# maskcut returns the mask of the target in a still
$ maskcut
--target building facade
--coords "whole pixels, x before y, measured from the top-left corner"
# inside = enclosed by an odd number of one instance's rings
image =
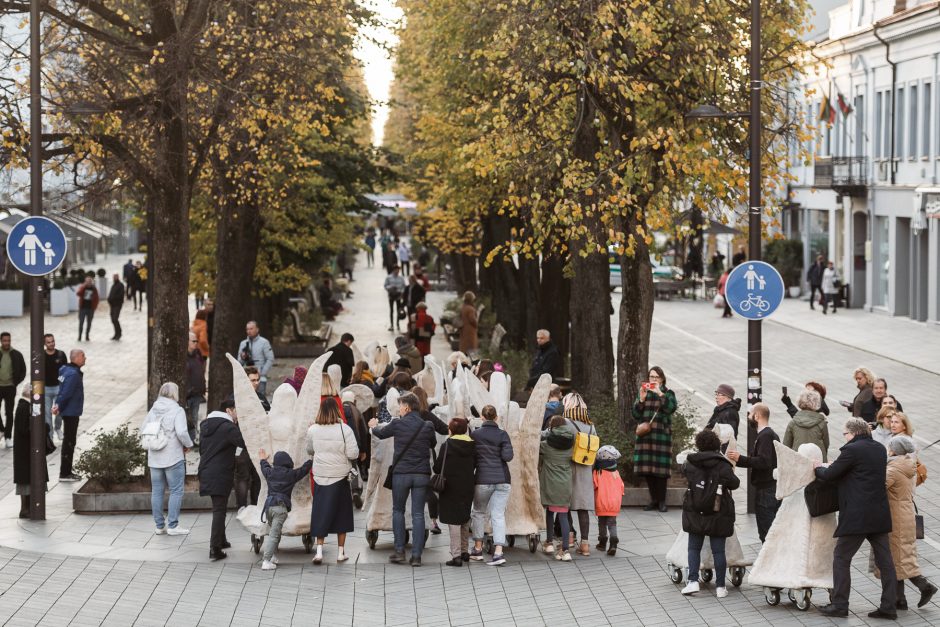
[[[932,323],[940,323],[940,102],[940,1],[893,0],[854,0],[829,11],[828,31],[811,52],[818,61],[802,79],[804,113],[819,129],[804,147],[813,157],[810,163],[796,167],[784,227],[790,235],[803,240],[806,266],[817,253],[834,261],[848,287],[849,305]]]

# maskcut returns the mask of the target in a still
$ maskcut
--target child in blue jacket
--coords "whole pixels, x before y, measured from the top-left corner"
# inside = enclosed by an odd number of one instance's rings
[[[307,460],[299,469],[294,469],[294,462],[286,451],[275,452],[273,465],[269,463],[267,454],[262,448],[259,452],[262,473],[267,481],[268,495],[262,509],[263,513],[270,525],[270,530],[266,538],[263,548],[262,570],[276,570],[277,563],[275,554],[279,545],[282,527],[291,509],[291,495],[294,485],[309,474],[312,467],[312,460]]]

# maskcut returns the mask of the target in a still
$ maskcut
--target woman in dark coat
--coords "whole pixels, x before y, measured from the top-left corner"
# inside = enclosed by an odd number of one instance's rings
[[[650,502],[643,510],[650,511],[658,509],[662,512],[667,511],[666,502],[667,483],[671,474],[672,456],[672,442],[671,419],[677,407],[677,402],[674,392],[666,388],[666,378],[662,369],[654,365],[649,371],[647,384],[642,386],[632,409],[633,418],[639,423],[650,422],[652,429],[647,435],[637,437],[634,452],[634,472],[645,478],[650,494]]]
[[[687,586],[681,592],[686,595],[699,592],[699,570],[700,558],[705,536],[709,537],[716,575],[716,594],[720,599],[728,595],[725,585],[726,566],[725,547],[726,539],[734,533],[735,509],[730,492],[739,487],[740,482],[730,461],[720,453],[721,441],[714,431],[706,429],[697,434],[695,442],[698,452],[689,455],[683,469],[689,485],[683,504],[682,527],[689,534],[688,547],[688,559],[689,577]],[[710,494],[709,487],[716,484],[718,492],[708,503],[708,498],[696,498],[697,494]],[[719,500],[719,509],[714,511],[715,499]]]
[[[233,489],[236,453],[237,449],[245,449],[245,443],[235,422],[236,416],[234,400],[224,400],[220,405],[220,410],[211,412],[200,425],[200,458],[198,470],[200,485],[200,496],[210,496],[212,503],[212,520],[210,534],[210,560],[223,559],[228,555],[222,550],[231,546],[225,535],[225,520],[229,495]]]
[[[23,394],[16,406],[14,419],[13,452],[13,477],[16,494],[20,495],[21,503],[19,518],[28,518],[30,506],[31,461],[30,402],[29,398],[30,390],[28,383],[24,388]],[[46,442],[46,455],[50,454],[56,450],[49,436],[49,425],[45,422]],[[48,483],[48,468],[44,464],[44,481]]]
[[[476,449],[475,442],[468,436],[468,421],[463,418],[452,418],[448,425],[449,437],[443,444],[433,468],[435,474],[443,473],[446,480],[446,487],[438,496],[440,521],[449,526],[451,560],[446,562],[447,566],[461,567],[464,561],[469,561],[468,543],[471,535],[469,525],[475,488]]]

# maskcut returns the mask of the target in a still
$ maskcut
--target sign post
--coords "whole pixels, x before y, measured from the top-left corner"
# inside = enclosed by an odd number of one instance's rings
[[[58,269],[64,261],[67,251],[67,242],[64,232],[55,222],[40,215],[33,215],[17,223],[11,231],[6,242],[7,256],[13,266],[20,272],[30,277],[30,318],[31,324],[30,379],[31,383],[30,442],[31,469],[30,478],[30,520],[45,520],[46,460],[46,432],[44,410],[45,379],[43,347],[44,325],[44,291],[42,277]],[[33,192],[35,200],[35,186]]]

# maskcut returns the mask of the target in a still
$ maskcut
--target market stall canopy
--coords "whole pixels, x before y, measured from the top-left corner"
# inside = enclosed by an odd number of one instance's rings
[[[417,215],[417,202],[407,199],[404,195],[398,194],[366,194],[365,197],[378,207],[376,214],[385,217],[393,217],[403,213],[407,216],[412,216]]]

